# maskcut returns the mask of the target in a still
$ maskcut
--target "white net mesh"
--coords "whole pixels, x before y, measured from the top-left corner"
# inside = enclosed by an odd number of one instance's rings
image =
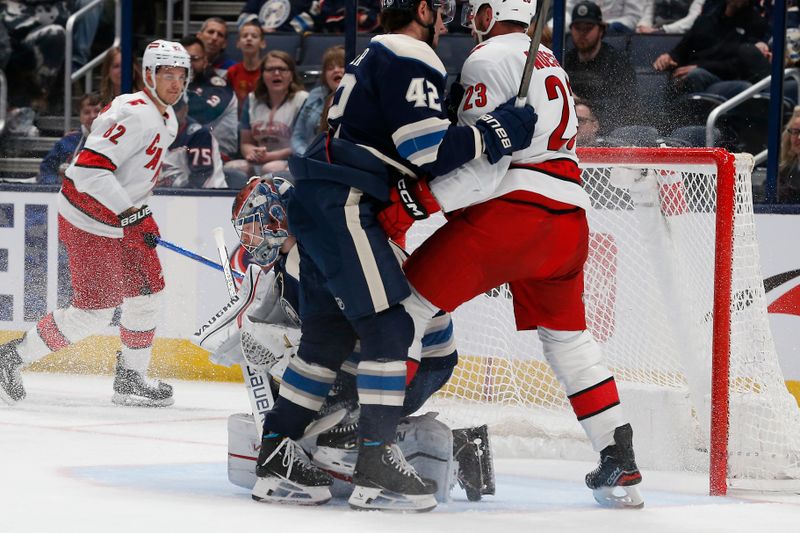
[[[708,469],[710,411],[717,167],[706,160],[676,164],[648,163],[647,151],[636,152],[638,159],[631,163],[631,150],[625,150],[626,164],[582,162],[584,186],[592,198],[594,210],[589,214],[590,254],[585,268],[587,321],[617,379],[624,408],[633,425],[637,459],[645,468]],[[453,314],[460,362],[446,388],[436,396],[434,407],[453,426],[488,423],[500,453],[596,460],[559,384],[545,362],[536,332],[515,332],[510,294],[504,285],[463,305]],[[755,230],[750,181],[752,157],[737,156],[731,319],[729,479],[731,486],[766,488],[776,486],[775,480],[800,479],[800,409],[785,387],[768,324]],[[410,251],[444,222],[439,216],[416,224],[407,238]]]

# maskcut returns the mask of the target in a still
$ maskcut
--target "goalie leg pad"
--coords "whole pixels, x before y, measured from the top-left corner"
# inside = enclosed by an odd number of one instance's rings
[[[437,413],[430,412],[423,415],[404,418],[399,423],[397,428],[396,443],[401,450],[407,461],[418,473],[423,478],[435,481],[437,485],[436,500],[443,503],[450,501],[450,489],[455,483],[456,466],[453,456],[453,435],[449,427],[436,419]]]

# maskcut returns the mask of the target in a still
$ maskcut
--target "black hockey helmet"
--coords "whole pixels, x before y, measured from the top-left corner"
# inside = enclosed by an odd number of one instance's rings
[[[381,7],[382,11],[393,10],[413,12],[416,10],[416,6],[422,1],[427,1],[432,10],[436,11],[441,8],[442,21],[446,24],[453,20],[455,13],[455,0],[381,0]]]

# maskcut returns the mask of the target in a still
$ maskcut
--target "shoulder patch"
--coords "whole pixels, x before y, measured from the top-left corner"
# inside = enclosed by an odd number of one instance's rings
[[[212,76],[209,81],[212,85],[220,87],[223,87],[227,85],[227,82],[222,77],[218,76]]]

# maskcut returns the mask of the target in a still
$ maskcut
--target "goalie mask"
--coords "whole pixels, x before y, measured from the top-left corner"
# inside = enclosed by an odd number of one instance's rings
[[[249,179],[247,184],[237,195],[233,203],[232,216],[232,222],[242,245],[250,254],[254,262],[263,268],[268,269],[277,261],[281,247],[289,236],[286,212],[283,202],[272,179],[255,176]]]
[[[537,4],[535,0],[469,0],[468,4],[463,7],[462,14],[462,25],[472,30],[481,37],[483,37],[490,32],[496,22],[501,21],[513,21],[529,26],[535,14]],[[478,30],[474,25],[474,17],[483,5],[489,5],[492,14],[492,18],[488,26],[485,30]]]

